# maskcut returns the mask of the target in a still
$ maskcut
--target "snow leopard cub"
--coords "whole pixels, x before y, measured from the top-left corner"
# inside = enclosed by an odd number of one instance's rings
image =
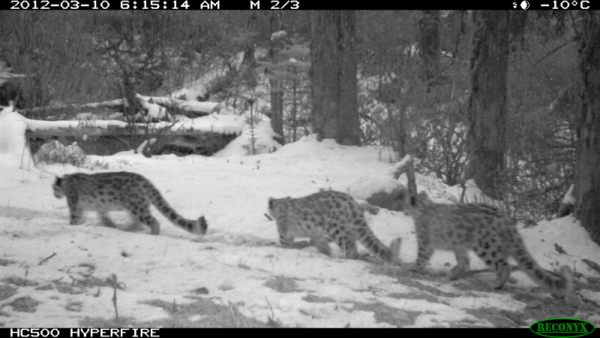
[[[174,224],[192,233],[199,234],[205,234],[208,226],[203,215],[197,220],[185,219],[172,209],[156,187],[147,179],[141,175],[129,172],[110,172],[92,174],[76,173],[57,178],[53,185],[54,196],[60,198],[66,196],[70,214],[70,223],[73,225],[80,224],[84,211],[89,210],[98,212],[104,225],[115,228],[115,224],[108,217],[108,211],[128,211],[134,220],[134,225],[144,224],[150,228],[153,235],[158,235],[160,231],[159,223],[151,214],[149,208],[152,204],[166,217]]]
[[[356,241],[360,241],[365,247],[383,261],[392,264],[398,262],[400,239],[392,240],[391,249],[385,246],[373,233],[369,227],[364,215],[364,208],[357,203],[354,198],[344,193],[333,191],[322,191],[300,198],[269,198],[269,214],[275,219],[278,229],[280,242],[283,247],[291,247],[295,237],[310,237],[310,243],[316,246],[319,252],[330,256],[331,252],[328,244],[329,238],[333,239],[345,253],[346,258],[353,259],[358,258]]]
[[[567,266],[562,266],[558,275],[541,268],[528,251],[515,225],[500,209],[483,204],[439,204],[432,201],[423,191],[417,195],[410,196],[406,206],[405,213],[414,219],[418,248],[418,255],[415,268],[422,271],[436,249],[453,251],[456,257],[457,264],[450,272],[449,279],[456,279],[469,270],[469,262],[468,251],[472,250],[490,267],[496,272],[497,277],[492,287],[497,289],[502,287],[508,279],[511,271],[507,259],[512,256],[519,266],[532,280],[545,289],[560,298],[569,296],[574,288],[574,278],[571,269]]]

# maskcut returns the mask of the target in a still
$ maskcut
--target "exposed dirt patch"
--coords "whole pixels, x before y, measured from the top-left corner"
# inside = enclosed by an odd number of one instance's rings
[[[414,292],[410,293],[392,293],[387,296],[389,297],[399,299],[421,300],[425,300],[433,303],[436,302],[440,302],[440,300],[436,297],[426,293],[420,292]]]
[[[95,317],[87,317],[80,321],[80,325],[86,327],[154,327],[179,328],[233,327],[239,328],[262,327],[272,327],[277,325],[262,322],[245,316],[240,313],[235,304],[218,304],[212,301],[193,296],[194,301],[189,304],[178,304],[175,302],[166,302],[162,300],[152,300],[141,303],[161,308],[165,311],[166,318],[149,321],[138,321],[130,317],[122,317],[110,319]]]
[[[71,301],[73,302],[69,302],[66,306],[66,310],[72,312],[81,312],[82,310],[83,303],[78,301]]]
[[[246,316],[242,315],[235,304],[230,303],[226,305],[217,304],[211,300],[207,300],[200,298],[193,298],[196,300],[189,304],[180,305],[157,300],[143,303],[162,308],[170,317],[166,319],[162,319],[151,322],[145,322],[144,325],[148,327],[232,327],[239,328],[262,327],[269,327],[268,324]]]
[[[62,282],[56,282],[55,285],[57,291],[61,293],[70,294],[81,294],[85,292],[85,288],[81,287],[74,287],[69,284]]]
[[[5,278],[4,277],[3,281],[8,284],[10,284],[21,287],[32,286],[36,286],[39,284],[38,283],[24,278],[13,276]]]
[[[286,293],[297,292],[302,291],[298,287],[295,279],[287,277],[281,276],[277,276],[265,282],[264,285],[278,292],[282,293]]]
[[[373,312],[377,323],[384,322],[397,327],[401,327],[414,324],[415,319],[421,314],[421,312],[405,311],[389,306],[381,302],[369,303],[352,302],[355,304],[355,310],[357,310]]]
[[[16,261],[0,258],[0,266],[8,266],[8,265],[16,263]]]
[[[12,307],[14,311],[19,312],[34,312],[37,310],[37,306],[42,303],[28,296],[23,296],[25,297],[19,297],[15,299],[11,302],[4,305],[2,306],[8,306]]]
[[[11,286],[7,284],[3,285],[0,285],[0,301],[7,299],[11,297],[17,293],[17,288]]]
[[[330,297],[324,297],[316,296],[312,294],[309,294],[301,299],[305,300],[303,301],[314,303],[330,303],[330,302],[334,303],[336,302],[335,299],[334,299]]]
[[[463,311],[470,314],[478,318],[488,320],[494,327],[503,328],[511,328],[517,326],[527,326],[523,319],[523,313],[518,312],[514,312],[503,310],[499,310],[496,308],[479,308],[475,309],[467,309]]]

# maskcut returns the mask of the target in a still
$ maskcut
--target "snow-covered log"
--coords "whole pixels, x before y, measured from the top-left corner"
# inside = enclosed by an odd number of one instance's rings
[[[60,139],[65,144],[77,141],[85,150],[94,144],[101,143],[106,147],[115,151],[126,150],[148,138],[156,138],[160,139],[153,147],[153,153],[199,154],[210,155],[223,148],[242,133],[246,127],[245,117],[231,114],[223,115],[212,114],[201,118],[191,119],[181,115],[176,122],[141,123],[129,124],[123,121],[107,120],[44,121],[22,118],[27,129],[26,136],[29,140],[33,151],[49,139]]]
[[[389,170],[391,174],[396,179],[398,179],[402,173],[408,172],[411,168],[412,170],[412,165],[413,161],[411,156],[410,155],[406,155],[405,157],[391,168]],[[413,172],[414,174],[414,169]]]
[[[166,97],[142,97],[138,95],[138,98],[149,103],[153,103],[167,109],[172,112],[176,112],[176,114],[180,114],[192,118],[209,115],[214,112],[218,112],[222,107],[221,103],[213,102],[185,101]]]
[[[120,121],[109,121],[97,121],[93,122],[79,121],[37,121],[39,122],[56,123],[55,127],[31,129],[29,127],[25,136],[32,138],[38,138],[42,139],[68,137],[82,137],[83,135],[92,136],[116,136],[141,134],[145,134],[147,127],[143,124],[135,124],[133,130],[127,127],[127,123]],[[178,129],[173,129],[169,131],[169,135],[198,135],[201,131],[183,127]],[[148,124],[148,132],[159,132],[164,126],[157,123],[158,124]],[[71,125],[65,125],[65,123],[71,123]],[[102,122],[100,126],[98,122]]]
[[[409,180],[409,189],[411,178],[414,185],[415,179],[411,156],[407,155],[404,159],[385,171],[379,175],[370,175],[366,177],[362,177],[358,179],[347,189],[348,193],[357,198],[365,200],[372,205],[390,210],[399,211],[403,211],[404,200],[408,192],[407,188],[398,181],[398,179],[402,173],[407,173]]]
[[[195,119],[182,118],[175,122],[141,123],[129,124],[123,121],[107,120],[80,120],[58,121],[44,121],[29,119],[25,119],[30,135],[41,138],[45,138],[51,136],[79,136],[86,135],[90,136],[109,135],[121,135],[132,134],[131,128],[135,128],[137,133],[143,134],[146,130],[153,131],[163,130],[165,128],[170,128],[169,133],[176,135],[197,135],[201,133],[206,132],[225,134],[239,134],[244,130],[245,122],[243,116],[233,115],[211,115]]]
[[[180,100],[168,97],[150,97],[136,94],[136,98],[140,106],[149,111],[150,115],[158,115],[163,116],[165,112],[153,112],[160,110],[166,110],[172,115],[183,115],[192,118],[206,116],[219,111],[223,106],[217,102],[204,102]],[[122,99],[116,99],[107,101],[77,105],[58,105],[54,106],[38,107],[30,109],[22,109],[18,111],[21,115],[30,117],[43,115],[44,117],[53,116],[58,119],[63,119],[63,116],[71,116],[75,113],[79,113],[83,112],[92,114],[101,115],[109,114],[123,111],[123,105],[128,106],[127,100]]]
[[[39,116],[60,118],[63,116],[71,116],[74,114],[82,112],[100,115],[107,113],[122,112],[123,102],[122,98],[108,101],[78,105],[57,105],[53,106],[37,107],[29,109],[19,109],[18,111],[22,116],[31,117]]]

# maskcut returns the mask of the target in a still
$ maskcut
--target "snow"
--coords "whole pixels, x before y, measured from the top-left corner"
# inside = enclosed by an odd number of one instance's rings
[[[52,121],[34,120],[23,118],[29,129],[33,131],[42,130],[54,129],[59,128],[78,128],[82,126],[88,126],[96,128],[102,128],[106,129],[110,126],[114,126],[123,128],[128,125],[126,122],[113,120],[74,120]]]
[[[573,205],[576,203],[576,199],[574,195],[574,186],[572,183],[569,188],[562,201],[562,204]]]
[[[287,32],[283,30],[279,30],[281,31],[274,32],[271,36],[271,40],[274,41],[283,38],[287,36]]]
[[[280,148],[282,146],[272,138],[278,135],[271,129],[270,120],[266,117],[263,119],[258,121],[253,127],[249,124],[244,124],[243,132],[223,149],[213,155],[213,156],[218,158],[234,156],[241,154],[252,154],[251,143],[254,142],[254,148],[257,153],[261,153],[270,152]],[[252,134],[254,131],[254,141],[252,141]],[[227,115],[233,117],[234,115]]]
[[[5,107],[0,112],[0,174],[0,187],[16,185],[34,178],[38,174],[37,170],[33,167],[33,163],[29,149],[26,145],[24,136],[27,126],[24,118],[19,114],[13,111],[12,107]]]
[[[14,294],[0,293],[0,327],[78,327],[86,317],[114,320],[113,289],[107,286],[85,286],[74,281],[93,277],[103,281],[114,275],[126,287],[118,292],[118,309],[120,316],[131,318],[141,325],[151,326],[153,320],[168,318],[168,312],[147,302],[159,299],[169,304],[185,305],[199,297],[223,304],[232,304],[244,315],[266,323],[271,318],[283,325],[294,327],[369,327],[495,326],[484,316],[477,316],[473,310],[494,308],[500,311],[518,311],[528,324],[528,300],[553,301],[548,293],[540,291],[528,277],[519,271],[513,272],[509,283],[500,291],[472,287],[496,277],[490,273],[478,274],[452,283],[442,277],[423,279],[413,275],[389,276],[378,271],[395,269],[360,260],[344,260],[338,247],[334,247],[334,258],[328,257],[311,247],[300,250],[279,248],[276,224],[265,217],[268,197],[304,196],[325,188],[346,191],[353,186],[356,194],[365,193],[356,182],[359,178],[386,173],[393,164],[381,161],[379,148],[343,146],[326,139],[319,143],[313,134],[272,153],[248,156],[242,140],[213,157],[164,155],[150,158],[128,151],[105,157],[88,155],[88,170],[60,164],[41,164],[37,167],[23,165],[25,119],[6,109],[0,113],[0,148],[2,179],[0,196],[0,278],[22,278],[31,284],[3,282],[0,287],[14,287]],[[160,236],[151,236],[148,230],[136,233],[103,227],[95,216],[88,214],[85,223],[79,226],[69,226],[69,212],[65,200],[54,199],[51,187],[55,175],[79,171],[90,172],[127,170],[141,174],[151,180],[179,213],[192,220],[204,214],[209,225],[207,235],[195,236],[175,227],[154,208],[153,213],[161,224]],[[572,267],[583,258],[598,260],[600,249],[576,220],[569,216],[519,230],[533,256],[544,268],[553,269],[565,264]],[[376,236],[386,244],[398,237],[404,238],[400,257],[404,263],[416,260],[416,242],[412,220],[401,212],[382,210],[376,215],[365,214]],[[430,273],[446,274],[456,262],[452,253],[437,251],[428,266]],[[13,305],[20,297],[29,297],[40,303],[33,312],[26,312]],[[562,315],[588,320],[598,326],[600,318],[596,313],[582,311]],[[600,303],[599,292],[591,288],[577,293],[592,303]],[[281,292],[269,285],[278,280],[293,281],[290,292]],[[577,273],[598,278],[598,274],[583,264],[577,264]],[[440,184],[421,185],[432,180],[418,176],[419,189],[438,189]],[[377,316],[372,305],[390,310],[393,316]],[[485,264],[472,255],[471,269],[481,269]],[[262,121],[257,126],[257,135],[268,140]],[[554,243],[561,246],[569,255],[557,254]],[[194,293],[200,288],[207,288],[207,296]],[[123,218],[115,213],[116,222]]]
[[[239,115],[225,115],[213,113],[214,114],[196,118],[189,118],[184,116],[180,116],[177,122],[172,126],[172,130],[177,130],[181,128],[186,129],[192,129],[198,131],[222,133],[227,134],[240,133],[244,131],[245,123],[244,117]],[[157,123],[157,127],[170,125],[168,122]]]
[[[172,105],[181,110],[210,113],[218,110],[223,104],[216,102],[210,102],[188,101],[178,100],[168,97],[155,97],[143,96],[137,93],[136,96],[139,100],[144,108],[147,109],[147,116],[148,118],[152,117],[157,119],[162,118],[166,115],[166,109],[158,104],[159,103],[167,105]]]
[[[381,173],[374,173],[374,174],[363,176],[358,178],[350,184],[346,192],[355,197],[366,200],[374,194],[378,192],[384,192],[388,194],[392,193],[393,190],[402,186],[402,184],[392,176]]]

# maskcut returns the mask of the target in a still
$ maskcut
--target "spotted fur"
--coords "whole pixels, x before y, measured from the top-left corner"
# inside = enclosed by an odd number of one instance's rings
[[[283,247],[291,247],[295,237],[309,237],[311,244],[316,246],[321,253],[330,255],[329,239],[333,239],[345,253],[346,258],[356,259],[358,255],[356,241],[360,241],[369,251],[385,262],[394,264],[398,259],[398,240],[393,241],[391,250],[376,238],[369,226],[364,215],[365,209],[356,202],[354,198],[344,193],[333,191],[322,191],[300,198],[289,198],[269,199],[269,214],[275,219],[278,229],[280,242]]]
[[[92,174],[76,173],[57,178],[53,185],[54,196],[60,198],[66,196],[70,214],[70,224],[75,225],[80,223],[85,210],[98,212],[104,224],[110,227],[115,227],[114,223],[108,217],[107,213],[111,211],[128,211],[134,220],[136,227],[140,223],[150,227],[152,235],[158,235],[160,231],[160,226],[158,222],[152,215],[149,208],[152,204],[175,225],[195,234],[205,234],[208,226],[203,215],[197,220],[188,220],[179,215],[167,202],[156,187],[147,179],[141,175],[129,172],[110,172]]]
[[[416,263],[416,270],[423,270],[433,253],[436,249],[453,251],[456,257],[457,264],[450,272],[450,279],[456,279],[469,270],[469,262],[468,251],[472,250],[491,268],[496,272],[497,277],[492,286],[496,288],[501,288],[509,278],[510,268],[507,259],[512,256],[517,262],[520,268],[534,281],[546,290],[559,297],[565,297],[572,293],[574,286],[573,273],[568,266],[561,267],[559,276],[540,267],[528,251],[515,225],[500,209],[483,204],[439,204],[430,200],[423,192],[411,198],[405,212],[414,218],[418,247],[418,255]]]

